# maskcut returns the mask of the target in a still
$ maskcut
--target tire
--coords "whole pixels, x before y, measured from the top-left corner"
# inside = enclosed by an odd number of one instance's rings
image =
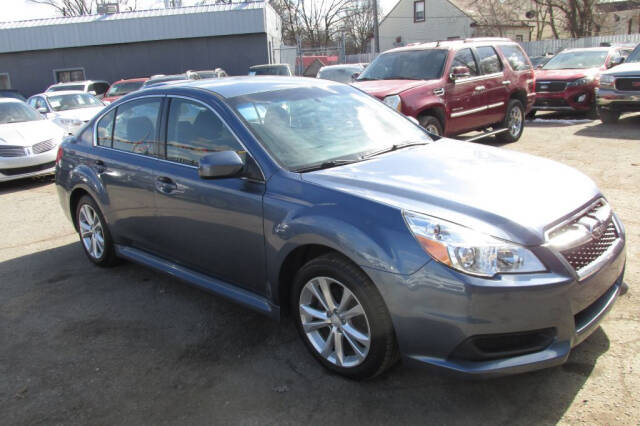
[[[510,143],[518,141],[523,133],[525,112],[523,105],[518,99],[511,99],[508,104],[504,120],[500,127],[501,128],[507,128],[508,130],[496,135],[496,140],[505,143]]]
[[[423,115],[419,117],[419,122],[422,127],[430,133],[439,136],[443,136],[443,129],[442,125],[437,117],[430,115]]]
[[[323,366],[331,371],[352,379],[361,380],[375,377],[390,368],[398,360],[398,350],[391,320],[385,304],[376,287],[362,270],[346,259],[336,254],[329,254],[311,260],[300,269],[295,277],[291,296],[292,310],[300,336],[311,353]],[[325,315],[327,311],[332,311],[332,315]],[[330,296],[330,300],[326,298],[327,291]],[[323,356],[322,348],[326,349]]]
[[[527,119],[530,120],[534,120],[536,116],[537,111],[535,110],[531,110],[526,116]]]
[[[598,111],[600,119],[602,123],[609,124],[613,124],[617,123],[620,117],[620,112],[618,112],[607,110],[599,107]]]
[[[96,202],[89,195],[84,195],[79,201],[76,208],[75,217],[75,222],[83,249],[90,261],[99,266],[104,267],[111,266],[115,264],[117,260],[112,239],[104,218]],[[100,245],[100,238],[102,242]]]
[[[594,102],[592,106],[588,112],[586,114],[587,119],[596,120],[599,118],[599,112],[595,103],[595,95],[594,98]]]

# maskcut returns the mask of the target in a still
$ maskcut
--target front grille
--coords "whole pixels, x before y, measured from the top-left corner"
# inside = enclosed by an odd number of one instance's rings
[[[568,106],[567,102],[563,99],[536,99],[535,104],[535,106],[544,107],[563,107]]]
[[[629,78],[617,78],[615,82],[615,86],[617,90],[624,91],[640,91],[640,77],[633,77]]]
[[[55,143],[54,143],[53,139],[51,139],[36,144],[32,146],[32,150],[33,154],[40,154],[49,151],[55,147]]]
[[[0,173],[10,176],[24,174],[31,173],[51,168],[55,166],[55,161],[50,162],[38,165],[18,168],[0,169]]]
[[[567,83],[566,81],[537,81],[536,84],[536,92],[561,92],[565,90]]]
[[[15,146],[3,145],[5,146],[0,146],[0,157],[21,157],[26,155],[26,152],[24,147],[19,146]]]
[[[612,219],[609,220],[605,231],[599,239],[593,240],[581,246],[565,251],[562,253],[565,258],[577,272],[590,264],[600,257],[615,241],[618,237],[617,231]]]

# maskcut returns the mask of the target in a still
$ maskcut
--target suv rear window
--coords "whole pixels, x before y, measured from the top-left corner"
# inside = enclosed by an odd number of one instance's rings
[[[490,74],[497,73],[501,72],[503,68],[500,60],[494,48],[490,46],[483,46],[476,49],[479,58],[480,66],[480,70],[482,74]]]
[[[519,47],[510,45],[499,46],[513,71],[519,71],[532,69],[527,60],[525,55]]]

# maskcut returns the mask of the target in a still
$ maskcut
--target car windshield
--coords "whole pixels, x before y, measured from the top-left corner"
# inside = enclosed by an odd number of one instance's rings
[[[272,67],[262,67],[250,68],[249,75],[281,75],[288,76],[289,74],[286,67],[282,66],[274,66]]]
[[[42,115],[35,110],[24,103],[14,102],[0,102],[0,124],[16,123],[21,122],[35,121],[45,119]]]
[[[414,80],[428,80],[440,78],[442,75],[448,51],[443,49],[427,49],[425,50],[408,50],[388,53],[380,55],[368,66],[358,79],[359,81],[372,80],[405,79]]]
[[[575,51],[560,53],[548,61],[542,68],[546,70],[573,69],[583,69],[600,67],[604,65],[609,52],[606,50],[598,50],[594,51]]]
[[[628,57],[625,62],[640,62],[640,45],[638,45],[635,49]]]
[[[111,97],[114,96],[123,96],[127,94],[135,91],[141,88],[144,82],[142,81],[137,81],[135,82],[125,82],[112,85],[105,96]]]
[[[231,106],[244,118],[263,145],[279,163],[289,170],[298,170],[337,160],[358,161],[363,155],[407,143],[423,143],[431,140],[422,129],[403,116],[371,97],[349,86],[332,85],[324,87],[303,87],[243,95],[228,100]]]
[[[50,87],[47,91],[49,92],[64,91],[84,91],[84,85],[62,85],[58,86],[54,86]]]
[[[353,74],[361,71],[361,68],[357,67],[339,67],[337,68],[323,68],[319,71],[317,76],[318,78],[330,80],[338,82],[347,83],[351,83]]]
[[[76,94],[68,94],[52,96],[48,97],[49,103],[54,111],[62,111],[85,108],[98,107],[103,105],[101,101],[89,94],[83,93],[78,93]]]

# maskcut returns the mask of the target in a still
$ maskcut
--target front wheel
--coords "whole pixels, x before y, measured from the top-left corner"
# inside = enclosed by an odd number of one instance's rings
[[[511,99],[508,104],[505,117],[502,126],[500,126],[507,130],[496,135],[496,139],[500,142],[508,143],[515,142],[520,139],[524,128],[524,123],[525,111],[521,102],[516,99]]]
[[[419,118],[419,122],[422,127],[428,132],[437,136],[443,136],[443,129],[439,119],[437,117],[429,115],[424,115]]]
[[[299,333],[313,356],[324,366],[332,371],[353,379],[366,379],[376,376],[391,367],[397,359],[397,350],[393,328],[386,306],[375,286],[362,270],[341,256],[331,254],[319,257],[309,262],[301,268],[295,278],[292,297],[292,308]]]
[[[600,119],[603,123],[608,124],[614,124],[618,122],[620,116],[619,112],[612,111],[601,108],[599,108],[598,111]]]
[[[76,210],[76,225],[84,251],[88,258],[94,263],[99,266],[109,266],[115,263],[116,259],[114,246],[110,234],[103,216],[96,202],[90,196],[86,195],[79,200]]]

